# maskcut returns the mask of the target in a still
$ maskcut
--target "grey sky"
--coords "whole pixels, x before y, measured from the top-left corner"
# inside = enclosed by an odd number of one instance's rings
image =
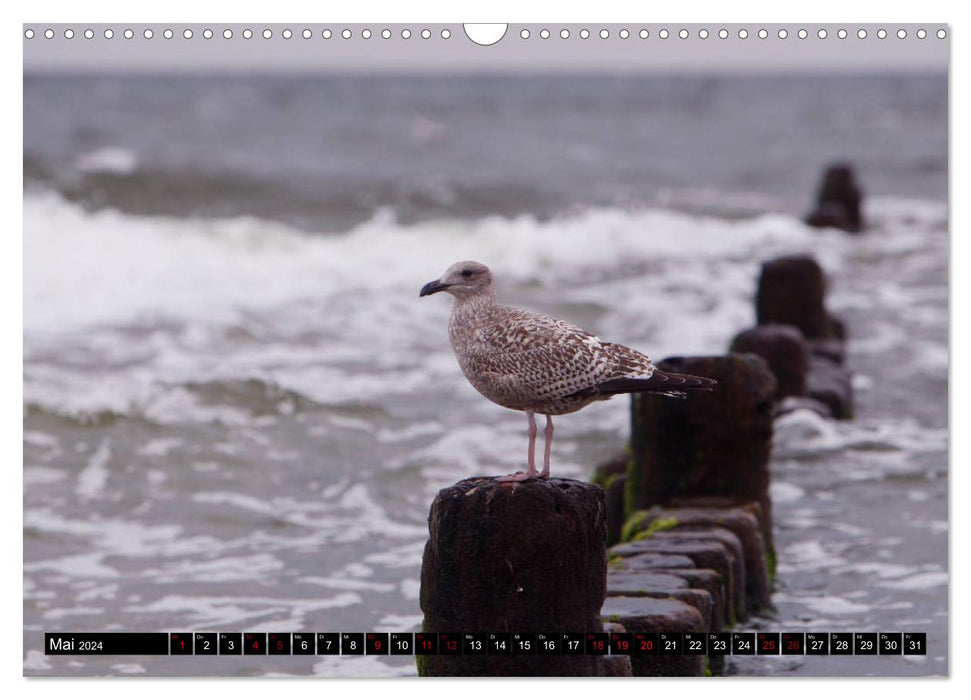
[[[199,71],[354,72],[583,72],[606,71],[647,72],[944,71],[949,66],[950,28],[942,24],[809,24],[672,24],[510,24],[502,41],[486,48],[469,41],[460,24],[300,24],[69,24],[27,23],[35,37],[23,39],[25,71],[195,72]],[[291,28],[293,37],[285,40],[281,32]],[[372,31],[369,40],[360,36],[364,28]],[[194,33],[190,40],[182,36],[186,27]],[[110,40],[103,37],[107,27],[115,34]],[[349,40],[340,36],[346,28],[353,33]],[[203,38],[204,29],[213,30],[212,39]],[[722,27],[730,33],[726,39],[718,38]],[[425,40],[419,33],[427,27],[431,36]],[[381,37],[384,28],[392,31],[389,40]],[[945,40],[937,37],[940,28],[948,31]],[[865,40],[857,37],[860,28],[868,32]],[[625,27],[630,33],[625,40],[618,35]],[[253,31],[252,39],[243,38],[244,29]],[[272,38],[263,39],[264,28],[272,31]],[[172,29],[172,39],[163,38],[165,29]],[[748,30],[747,39],[738,37],[741,28]],[[809,32],[807,38],[798,38],[800,28]],[[598,36],[602,29],[609,31],[608,40]],[[451,31],[448,40],[441,37],[443,28]],[[311,39],[302,38],[304,29],[312,31]],[[917,38],[918,29],[926,30],[926,38]],[[124,38],[125,29],[132,29],[133,38]],[[329,39],[321,37],[326,28],[333,33]],[[531,34],[527,40],[520,37],[524,28]],[[708,31],[707,39],[698,35],[702,27]],[[83,37],[86,29],[94,31],[91,39]],[[233,33],[229,40],[222,36],[227,28]],[[540,38],[543,29],[550,30],[549,38]],[[73,30],[74,38],[64,38],[67,29]],[[143,36],[147,28],[154,34],[149,40]],[[581,29],[589,30],[589,38],[581,38]],[[846,29],[846,38],[838,38],[839,29]],[[44,35],[49,28],[55,35],[49,40]],[[877,38],[880,29],[887,31],[886,38]],[[404,29],[410,30],[410,38],[401,38]],[[681,29],[688,30],[688,38],[680,38]],[[781,28],[789,35],[783,39],[778,36]],[[560,38],[563,30],[569,31],[569,38]],[[763,28],[768,38],[757,36]],[[827,37],[816,36],[821,28]],[[906,39],[896,36],[903,29]],[[670,34],[661,39],[662,29]]]

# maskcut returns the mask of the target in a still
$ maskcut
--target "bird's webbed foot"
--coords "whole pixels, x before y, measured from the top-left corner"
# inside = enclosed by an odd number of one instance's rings
[[[519,482],[531,480],[536,478],[540,475],[535,471],[527,471],[525,472],[521,471],[510,475],[495,477],[495,481],[500,482]]]

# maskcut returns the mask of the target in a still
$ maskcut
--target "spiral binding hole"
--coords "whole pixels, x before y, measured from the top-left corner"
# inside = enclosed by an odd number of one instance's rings
[[[40,37],[50,40],[61,38],[68,41],[82,35],[87,40],[94,39],[97,32],[92,27],[78,29],[67,27],[63,29],[25,27],[23,33],[25,39],[30,40]],[[949,36],[947,28],[928,31],[925,27],[914,30],[882,27],[872,31],[873,36],[882,40],[894,35],[901,40],[912,38],[923,40],[932,35],[942,40]],[[238,32],[243,39],[250,40],[258,32],[264,40],[270,40],[278,36],[285,40],[291,39],[298,33],[306,40],[311,40],[315,33],[309,28],[298,30],[284,28],[278,31],[267,27],[254,29],[246,28]],[[614,37],[625,40],[631,36],[631,30],[625,27],[617,29],[581,27],[575,34],[583,41],[595,35],[604,40]],[[813,29],[801,28],[792,31],[784,27],[774,31],[779,40],[789,39],[792,34],[803,40],[808,39],[811,30],[820,41],[830,37],[830,30],[821,27]],[[121,36],[129,40],[134,39],[137,33],[146,40],[156,39],[156,30],[150,27],[136,29],[130,27],[120,30]],[[860,27],[856,29],[839,28],[832,33],[842,41],[853,33],[860,41],[871,37],[871,30]],[[357,37],[368,40],[379,32],[366,27],[360,31],[344,28],[337,33],[346,40]],[[764,27],[753,31],[743,26],[734,30],[738,39],[745,40],[752,34],[763,40],[768,39],[772,32]],[[697,29],[697,38],[706,39],[713,35],[723,40],[729,39],[733,32],[723,26],[717,30],[705,28]],[[401,39],[409,40],[414,34],[425,40],[431,39],[434,32],[428,28],[415,29],[404,28],[399,31]],[[670,37],[673,30],[682,41],[691,38],[692,31],[685,27],[674,30],[663,28],[657,30],[657,38],[664,40]],[[562,26],[555,34],[565,41],[573,36],[573,30]],[[535,31],[525,27],[519,30],[520,39],[527,40],[533,37]],[[177,30],[166,28],[160,31],[161,38],[169,40],[175,37]],[[643,41],[651,38],[651,32],[647,27],[634,30]],[[197,34],[190,28],[183,28],[180,33],[185,40],[192,40]],[[539,39],[549,39],[554,33],[548,28],[542,28],[538,30]],[[234,30],[226,26],[219,33],[228,41],[234,37]],[[214,29],[206,28],[199,32],[202,38],[209,40],[215,36]],[[106,27],[100,34],[109,41],[115,37],[116,31]],[[333,37],[335,32],[325,27],[319,35],[325,40]],[[392,29],[385,28],[380,31],[381,38],[392,39]],[[451,38],[451,30],[443,27],[438,35],[443,39]]]

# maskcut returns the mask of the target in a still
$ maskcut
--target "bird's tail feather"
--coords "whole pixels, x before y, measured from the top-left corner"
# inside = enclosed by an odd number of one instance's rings
[[[623,377],[606,381],[578,392],[574,395],[592,395],[611,396],[616,394],[648,392],[654,393],[675,398],[686,398],[686,392],[693,391],[712,391],[717,383],[713,379],[684,374],[672,373],[666,373],[655,369],[650,378],[629,378]]]

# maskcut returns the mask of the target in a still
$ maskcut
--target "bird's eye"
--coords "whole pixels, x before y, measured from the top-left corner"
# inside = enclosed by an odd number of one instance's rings
[[[471,278],[474,274],[472,270],[468,269],[464,269],[461,273],[464,278]]]

